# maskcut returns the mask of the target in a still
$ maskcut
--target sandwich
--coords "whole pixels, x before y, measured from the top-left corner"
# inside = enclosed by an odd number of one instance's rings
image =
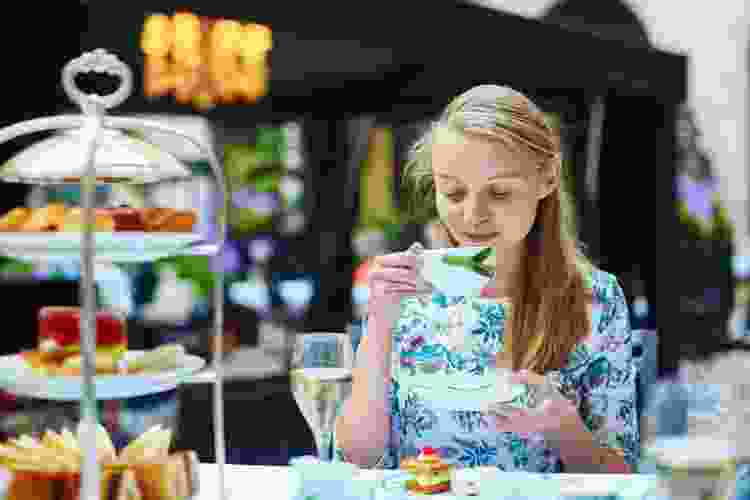
[[[156,460],[138,463],[132,467],[145,500],[182,500],[188,498],[199,489],[199,481],[198,477],[199,463],[196,453],[192,451],[178,452]]]
[[[98,424],[96,436],[97,459],[101,466],[101,500],[185,500],[195,495],[199,491],[198,469],[199,464],[197,456],[192,450],[169,454],[172,434],[170,430],[155,426],[134,440],[118,454],[105,428]],[[66,429],[59,433],[48,429],[40,440],[29,436],[22,436],[0,445],[0,464],[8,468],[13,474],[6,498],[10,500],[79,500],[81,469],[83,452],[80,448],[78,439]],[[82,430],[79,423],[78,434]]]

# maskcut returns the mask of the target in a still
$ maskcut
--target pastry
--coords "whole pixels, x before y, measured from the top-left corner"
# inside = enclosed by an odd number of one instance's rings
[[[177,211],[166,223],[163,231],[170,232],[191,232],[196,221],[196,216],[194,212],[190,211]]]
[[[145,227],[142,214],[138,209],[128,208],[113,208],[104,210],[111,216],[114,222],[114,231],[144,231]]]
[[[195,452],[189,451],[168,455],[171,444],[171,431],[158,426],[151,428],[128,445],[118,458],[107,430],[98,424],[96,436],[97,456],[101,464],[101,488],[100,499],[105,500],[183,500],[194,496],[198,491],[198,459]],[[0,463],[13,473],[5,499],[10,500],[79,500],[82,455],[78,440],[70,431],[64,428],[61,434],[51,430],[46,431],[41,441],[26,435],[0,444]]]
[[[192,211],[182,211],[166,208],[151,208],[142,210],[146,231],[155,232],[192,232],[196,219],[196,214]]]
[[[135,474],[132,470],[124,469],[126,470],[105,470],[103,475],[101,495],[101,500],[142,500],[143,496],[137,481]]]
[[[67,210],[66,206],[62,203],[50,203],[44,207],[33,209],[30,216],[23,223],[20,228],[21,231],[31,232],[50,231],[56,231],[60,226],[66,214]]]
[[[199,488],[198,474],[199,466],[197,455],[191,451],[186,451],[172,454],[159,460],[138,464],[133,467],[137,480],[143,494],[144,500],[180,500],[189,498],[195,494]]]
[[[20,207],[12,210],[5,215],[0,220],[0,231],[18,231],[29,217],[31,216],[31,209]]]
[[[38,349],[43,359],[61,361],[68,357],[80,354],[80,308],[74,307],[43,307],[40,311],[38,317]],[[96,316],[96,347],[97,353],[116,355],[124,353],[127,348],[127,335],[124,320],[114,313],[107,311],[97,311]]]
[[[68,210],[63,219],[58,230],[65,232],[79,232],[83,230],[83,209],[77,207]],[[100,232],[115,231],[115,223],[111,215],[102,209],[95,209],[94,214],[94,231]]]
[[[127,177],[98,176],[95,177],[96,182],[111,184],[123,183],[132,180]],[[63,177],[63,182],[68,183],[80,183],[82,179],[81,177],[68,176],[70,177]]]
[[[25,471],[15,471],[11,480],[5,498],[9,500],[77,500],[79,496],[80,479],[78,474],[53,472]]]
[[[94,232],[117,232],[138,231],[161,232],[191,232],[197,220],[195,210],[177,210],[169,208],[152,208],[140,209],[124,207],[120,208],[94,208]],[[10,211],[0,218],[0,231],[48,232],[52,231],[79,232],[83,230],[83,211],[82,207],[67,208],[63,203],[51,203],[44,207],[33,209],[19,207]]]
[[[407,488],[415,492],[429,494],[434,494],[449,491],[451,483],[451,474],[452,466],[442,461],[439,456],[436,450],[430,447],[425,447],[418,456],[415,461],[402,462],[402,468],[405,464],[407,469],[415,475],[415,480],[407,481]]]

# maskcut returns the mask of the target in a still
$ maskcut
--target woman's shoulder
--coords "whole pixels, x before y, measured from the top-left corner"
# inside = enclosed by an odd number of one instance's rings
[[[594,305],[614,305],[619,301],[624,300],[624,295],[619,282],[615,275],[605,271],[593,265],[590,264],[584,267],[584,278],[586,286],[591,295]]]
[[[591,294],[590,310],[591,314],[591,333],[587,341],[596,343],[603,337],[609,338],[618,337],[627,338],[629,334],[629,313],[624,293],[616,276],[594,266],[590,266],[587,272],[587,285]]]

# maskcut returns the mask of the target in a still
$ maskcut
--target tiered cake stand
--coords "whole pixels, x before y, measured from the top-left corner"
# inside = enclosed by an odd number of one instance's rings
[[[83,226],[81,232],[0,232],[0,254],[31,261],[78,260],[81,264],[81,326],[82,377],[47,377],[35,374],[18,355],[0,357],[0,386],[9,391],[36,398],[80,401],[82,417],[80,440],[85,453],[82,466],[81,499],[100,500],[100,471],[96,453],[97,400],[103,399],[126,398],[169,390],[203,367],[204,360],[187,354],[177,369],[156,374],[134,375],[97,375],[95,368],[96,331],[96,301],[94,283],[94,262],[143,262],[174,255],[202,255],[222,263],[223,246],[226,234],[226,191],[224,177],[213,148],[177,130],[139,119],[109,116],[105,112],[124,101],[131,94],[133,79],[131,70],[114,55],[99,48],[70,62],[63,69],[62,82],[68,97],[80,107],[82,114],[45,117],[19,123],[0,130],[0,144],[31,133],[55,131],[55,135],[34,144],[11,159],[0,170],[0,181],[35,184],[57,184],[72,183],[80,185]],[[141,185],[191,177],[191,171],[172,155],[143,140],[135,138],[131,131],[143,131],[174,135],[198,147],[209,160],[217,194],[223,202],[216,219],[217,230],[211,235],[187,233],[95,232],[93,228],[95,219],[94,192],[97,184],[125,184],[136,189]],[[224,484],[225,453],[222,382],[223,278],[222,266],[218,264],[214,289],[215,346],[212,363],[215,372],[213,409],[216,459],[219,473],[219,498],[226,498]],[[120,84],[115,92],[107,96],[87,95],[76,86],[75,76],[87,72],[100,72],[120,77]]]

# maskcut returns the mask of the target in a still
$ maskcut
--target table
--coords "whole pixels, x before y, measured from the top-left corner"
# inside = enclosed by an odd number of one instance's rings
[[[559,483],[558,491],[565,492],[565,498],[615,498],[615,496],[605,494],[612,484],[623,485],[617,500],[634,500],[653,499],[656,477],[649,474],[622,475],[618,474],[543,474],[521,473],[500,473],[506,475],[512,481],[518,481],[531,485],[538,481],[550,481]],[[256,496],[265,500],[290,500],[297,487],[297,478],[290,467],[265,466],[226,465],[225,474],[225,485],[229,493],[228,500],[238,500]],[[200,494],[193,500],[213,500],[217,498],[218,471],[216,464],[200,464]],[[447,494],[434,496],[435,499],[450,500],[464,497]],[[426,497],[413,495],[409,497],[421,500]],[[397,471],[381,471],[387,473],[397,473]],[[481,500],[481,497],[465,497]],[[369,475],[375,471],[364,471]],[[588,491],[583,492],[582,487]]]

